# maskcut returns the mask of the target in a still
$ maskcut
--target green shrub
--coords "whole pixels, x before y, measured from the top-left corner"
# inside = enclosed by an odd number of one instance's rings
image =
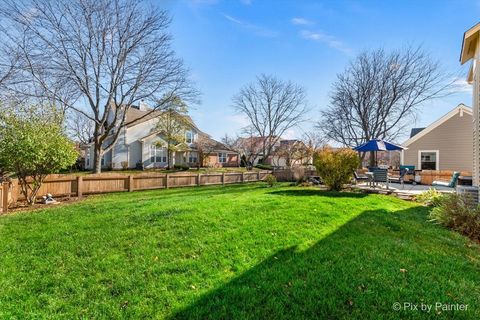
[[[424,205],[430,206],[434,206],[435,207],[439,205],[441,200],[444,195],[440,192],[433,188],[431,188],[427,191],[423,192],[415,198],[416,201],[423,204]]]
[[[359,166],[359,158],[356,152],[347,148],[338,149],[334,150],[327,147],[316,153],[314,157],[314,164],[320,177],[326,186],[331,190],[335,190],[337,191],[342,189],[343,185],[350,182],[353,175],[353,171]]]
[[[480,240],[480,206],[471,206],[471,199],[464,195],[460,195],[455,193],[440,197],[440,199],[437,207],[433,208],[430,214],[431,220],[452,229],[469,237],[475,240]]]
[[[270,165],[262,164],[259,164],[255,165],[256,168],[264,170],[271,170],[274,168]]]
[[[175,166],[174,164],[174,169],[179,170],[185,171],[189,170],[189,166],[181,164],[176,164]]]
[[[277,180],[275,176],[271,174],[269,174],[265,176],[264,180],[267,184],[269,187],[273,187],[277,182]]]
[[[70,167],[76,162],[78,155],[73,142],[67,137],[65,130],[54,108],[49,106],[27,106],[23,109],[19,110],[7,108],[0,110],[0,167],[2,171],[14,174],[19,180],[22,194],[29,205],[34,204],[41,186],[48,175]],[[46,110],[51,110],[51,114],[45,115]]]

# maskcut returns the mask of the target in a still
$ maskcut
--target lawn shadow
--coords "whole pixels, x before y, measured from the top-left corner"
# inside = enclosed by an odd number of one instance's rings
[[[470,249],[458,248],[460,241],[452,241],[449,232],[426,222],[426,208],[416,207],[393,213],[385,210],[367,211],[342,226],[333,233],[302,252],[293,247],[278,251],[262,262],[225,284],[201,296],[192,304],[170,316],[169,319],[335,319],[354,318],[358,319],[397,318],[434,318],[438,316],[435,312],[428,314],[408,310],[394,311],[391,306],[396,302],[422,302],[434,304],[438,301],[470,304],[469,311],[459,315],[467,318],[479,315],[479,297],[470,293],[480,281],[479,265],[466,258],[468,249],[470,255],[479,256],[478,248]],[[452,272],[460,259],[464,260],[461,272]],[[452,254],[446,255],[443,248],[452,249]],[[433,269],[436,281],[429,281],[432,277]],[[424,246],[431,246],[431,250],[425,250]]]
[[[273,195],[288,196],[305,196],[309,197],[314,196],[326,197],[341,198],[363,198],[369,195],[364,193],[350,192],[344,192],[330,191],[315,189],[297,189],[293,189],[272,191],[268,193]]]

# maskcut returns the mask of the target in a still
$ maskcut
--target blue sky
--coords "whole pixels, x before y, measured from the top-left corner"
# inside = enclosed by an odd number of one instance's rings
[[[388,50],[410,45],[421,45],[431,53],[432,58],[439,60],[446,71],[459,77],[458,92],[448,97],[425,104],[419,111],[417,121],[411,126],[424,126],[434,121],[462,102],[471,106],[471,94],[468,87],[462,83],[468,69],[458,63],[463,32],[480,21],[480,1],[306,1],[231,0],[169,0],[158,2],[161,7],[169,10],[173,18],[171,32],[174,38],[173,47],[191,70],[192,77],[202,94],[202,103],[190,113],[200,128],[219,140],[225,133],[235,135],[246,124],[246,120],[232,109],[231,97],[244,85],[252,81],[261,73],[273,74],[285,80],[291,80],[306,88],[311,109],[308,116],[310,122],[287,133],[287,137],[298,137],[303,130],[308,130],[319,117],[319,109],[327,107],[329,92],[337,74],[343,71],[350,59],[362,50],[382,47]]]

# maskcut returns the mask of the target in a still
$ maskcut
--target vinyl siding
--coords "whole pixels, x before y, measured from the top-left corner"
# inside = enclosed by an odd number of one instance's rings
[[[472,171],[473,147],[472,149],[473,141],[472,133],[473,127],[473,120],[472,116],[464,112],[462,118],[459,113],[425,135],[407,146],[409,148],[404,151],[403,164],[408,165],[415,165],[416,169],[419,169],[419,150],[439,150],[439,170]]]

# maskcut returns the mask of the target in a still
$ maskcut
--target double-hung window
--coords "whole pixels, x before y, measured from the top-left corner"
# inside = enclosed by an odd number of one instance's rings
[[[153,163],[167,163],[166,154],[165,148],[159,146],[153,145],[151,145],[150,150],[150,161]]]
[[[196,153],[190,152],[189,155],[188,162],[191,163],[197,163],[197,155]]]
[[[438,154],[438,150],[420,150],[419,153],[419,166],[421,170],[439,170],[438,165]]]
[[[186,143],[193,143],[194,141],[194,136],[192,131],[186,131],[185,138]]]
[[[226,163],[227,161],[227,154],[225,153],[218,153],[218,162],[221,163]]]

